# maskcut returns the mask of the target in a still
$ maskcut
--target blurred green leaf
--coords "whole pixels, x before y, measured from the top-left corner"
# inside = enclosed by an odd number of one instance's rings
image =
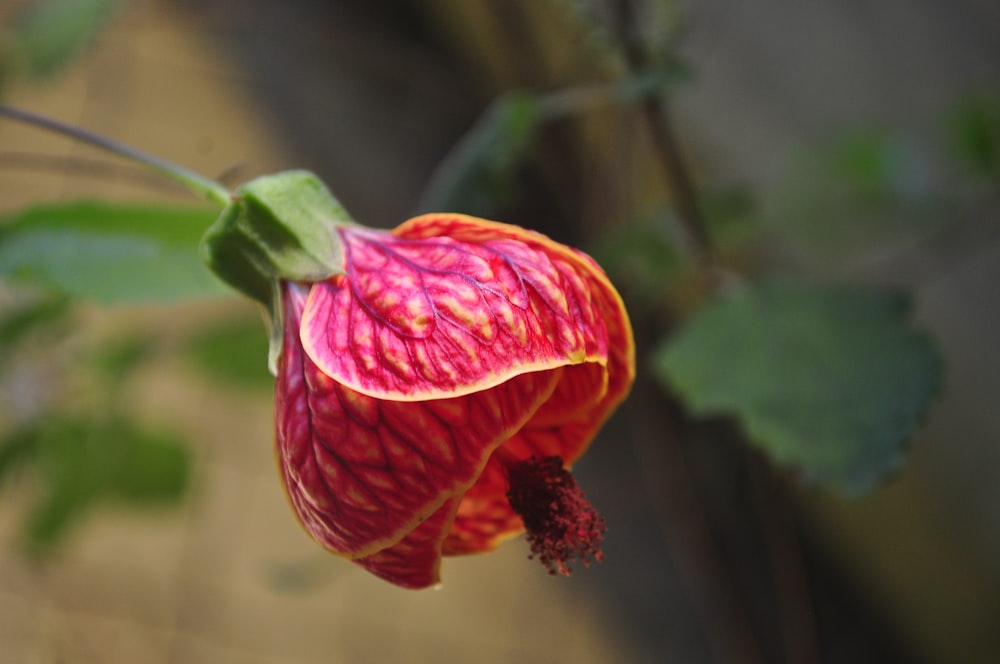
[[[799,467],[809,481],[854,495],[869,492],[902,464],[904,443],[914,431],[937,391],[942,368],[938,352],[928,338],[910,327],[906,299],[900,295],[871,292],[847,286],[823,286],[773,282],[757,285],[704,306],[655,357],[659,378],[679,392],[694,413],[701,415],[735,415],[741,420],[750,440],[780,463]]]
[[[213,212],[183,208],[121,206],[101,203],[78,202],[64,205],[33,207],[0,223],[0,276],[36,282],[64,294],[109,303],[169,301],[222,295],[228,291],[202,264],[198,254],[198,245],[201,235],[214,218]]]
[[[133,505],[149,505],[170,504],[181,498],[188,484],[191,463],[189,451],[178,438],[163,433],[143,431],[126,424],[122,424],[108,434],[118,438],[108,447],[116,452],[113,462],[107,464],[107,483],[103,486],[107,496]]]
[[[65,298],[49,296],[29,299],[0,312],[0,358],[9,353],[28,335],[39,328],[60,325],[66,322],[70,311],[69,303]]]
[[[793,248],[812,268],[814,261],[862,260],[866,256],[877,256],[919,237],[940,224],[953,205],[939,180],[939,170],[926,141],[884,128],[864,127],[841,132],[825,143],[808,148],[793,166],[786,188],[779,197],[777,209],[768,217],[785,248]]]
[[[656,305],[662,300],[671,278],[680,272],[682,262],[671,235],[670,222],[666,215],[658,213],[608,233],[588,248],[589,252],[623,290],[629,294],[635,303],[650,306]]]
[[[517,167],[521,165],[531,149],[541,118],[536,98],[526,93],[508,93],[495,101],[446,156],[431,178],[419,207],[424,211],[453,211],[482,216],[493,216],[498,206],[510,199],[514,188],[514,177]]]
[[[987,94],[982,93],[970,96],[962,101],[952,116],[950,124],[953,149],[962,166],[974,176],[996,180],[1000,175],[1000,93]]]
[[[706,189],[699,194],[699,203],[711,236],[720,249],[725,250],[732,248],[744,249],[760,239],[763,227],[762,220],[758,214],[756,198],[747,190],[736,185],[717,189]]]
[[[713,190],[707,190],[701,193],[699,200],[703,213],[708,218],[709,222],[721,228],[731,223],[744,221],[756,212],[756,202],[751,192],[744,188],[734,186],[728,188]]]
[[[609,274],[614,282],[628,295],[630,307],[662,306],[664,296],[682,280],[690,266],[678,249],[676,212],[672,206],[664,205],[653,208],[649,213],[605,233],[586,249]],[[754,218],[754,201],[748,192],[737,187],[706,192],[699,197],[699,204],[711,231],[711,235],[720,248],[740,247],[749,243],[760,232],[758,223]]]
[[[37,450],[36,473],[42,496],[30,510],[25,528],[26,544],[30,553],[39,557],[48,553],[68,534],[72,525],[79,520],[91,506],[99,492],[100,476],[89,457],[91,427],[86,423],[56,416],[48,419],[24,434],[34,439]]]
[[[187,352],[196,365],[212,377],[232,386],[272,390],[274,379],[267,368],[268,344],[267,332],[259,319],[244,319],[227,322],[205,330],[189,342]]]
[[[197,249],[203,233],[216,218],[217,211],[199,208],[121,204],[93,201],[76,201],[67,203],[35,206],[0,220],[0,238],[11,232],[22,232],[35,229],[50,230],[62,230],[131,236],[153,240],[165,246]]]
[[[112,390],[121,385],[126,378],[145,360],[149,357],[154,350],[152,340],[145,337],[132,336],[113,341],[96,350],[91,354],[90,358],[94,365],[108,382],[108,388]]]
[[[882,204],[888,202],[893,196],[898,162],[895,156],[895,142],[888,132],[877,130],[859,131],[846,133],[830,146],[827,158],[829,173],[834,182],[846,187],[848,194],[862,202],[872,204]]]
[[[190,472],[190,454],[181,441],[170,435],[145,430],[130,422],[118,420],[97,423],[55,416],[24,435],[33,440],[37,459],[36,470],[43,495],[30,512],[26,526],[26,544],[32,555],[41,556],[51,553],[81,518],[100,502],[111,501],[136,506],[168,504],[179,501],[188,484]]]
[[[20,430],[12,432],[0,439],[0,487],[8,476],[32,459],[37,450],[37,438],[29,431]]]
[[[29,77],[40,78],[50,76],[66,65],[84,50],[107,23],[113,14],[117,4],[117,0],[42,0],[29,5],[13,21],[13,57]]]

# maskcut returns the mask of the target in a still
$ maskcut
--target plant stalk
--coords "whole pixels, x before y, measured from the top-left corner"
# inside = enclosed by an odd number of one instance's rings
[[[135,149],[111,139],[33,112],[0,104],[0,115],[30,125],[75,139],[102,150],[136,162],[182,185],[191,191],[207,199],[224,207],[231,201],[230,191],[217,182],[188,169],[170,162],[148,153]]]
[[[660,95],[645,96],[640,108],[649,128],[654,154],[663,168],[668,187],[673,195],[675,208],[689,249],[699,264],[709,272],[713,272],[713,245],[686,164],[679,147],[668,106]],[[638,37],[638,26],[631,0],[618,0],[614,5],[614,22],[627,70],[633,74],[645,71],[649,65],[647,56]]]

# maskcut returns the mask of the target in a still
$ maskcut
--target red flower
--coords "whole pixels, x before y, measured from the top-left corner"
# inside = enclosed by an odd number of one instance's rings
[[[413,218],[389,233],[351,226],[337,226],[344,257],[343,273],[315,283],[282,282],[284,337],[276,388],[277,457],[291,503],[307,532],[325,548],[402,587],[421,588],[438,583],[441,556],[487,551],[527,528],[532,551],[552,572],[569,573],[569,561],[599,559],[603,523],[565,470],[581,456],[602,424],[627,394],[635,374],[631,327],[618,294],[593,259],[542,235],[513,226],[463,216],[437,214]]]

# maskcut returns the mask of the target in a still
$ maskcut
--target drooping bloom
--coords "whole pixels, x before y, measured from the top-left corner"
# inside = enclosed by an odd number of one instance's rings
[[[284,335],[276,386],[277,458],[290,501],[306,531],[325,548],[402,587],[420,588],[438,584],[441,556],[485,552],[526,529],[533,554],[553,572],[568,573],[571,560],[599,559],[604,524],[567,472],[629,390],[635,372],[631,327],[620,298],[601,269],[587,255],[522,228],[461,215],[439,214],[415,217],[388,233],[356,226],[336,226],[344,257],[342,273],[314,283],[281,282]]]

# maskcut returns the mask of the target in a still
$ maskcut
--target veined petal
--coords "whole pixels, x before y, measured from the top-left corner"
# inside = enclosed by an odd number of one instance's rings
[[[568,467],[582,454],[613,407],[608,397],[606,368],[596,363],[563,368],[561,380],[553,394],[524,427],[501,445],[508,456],[520,459],[562,457]],[[524,530],[521,519],[510,506],[507,499],[508,483],[501,463],[492,458],[476,482],[465,494],[443,548],[445,555],[455,555],[493,550],[500,542]]]
[[[429,215],[409,221],[397,231],[415,235],[445,233],[473,242],[481,234],[493,235],[511,232],[521,235],[527,243],[547,247],[549,251],[562,255],[584,275],[595,307],[606,328],[607,364],[583,364],[565,368],[559,385],[551,397],[522,429],[504,443],[503,448],[516,458],[560,456],[569,467],[582,455],[602,425],[628,394],[635,377],[635,352],[631,325],[619,295],[598,265],[588,256],[531,232],[491,222],[484,229],[481,222],[471,223],[459,215]],[[503,540],[520,533],[523,528],[520,517],[510,508],[506,498],[507,484],[501,465],[492,459],[476,483],[466,493],[443,548],[445,556],[492,550]]]
[[[442,542],[450,527],[460,500],[456,497],[448,500],[430,517],[421,523],[396,544],[371,555],[354,561],[370,572],[396,585],[406,588],[419,589],[437,585],[440,580],[439,572],[442,553]]]
[[[462,242],[489,245],[492,241],[515,240],[545,253],[558,264],[572,267],[583,279],[598,320],[606,327],[606,345],[601,346],[593,325],[586,325],[589,344],[599,344],[588,353],[588,357],[607,357],[609,384],[603,408],[606,418],[627,396],[635,377],[635,346],[631,324],[620,296],[600,266],[588,255],[578,250],[554,241],[543,234],[513,225],[457,214],[435,214],[422,215],[408,220],[392,231],[397,236],[414,239],[447,236]]]
[[[454,398],[415,402],[379,400],[345,387],[324,373],[302,350],[296,331],[307,297],[302,286],[285,284],[284,295],[286,333],[276,389],[277,456],[290,500],[305,529],[328,550],[354,559],[367,557],[394,545],[435,513],[447,500],[464,492],[478,477],[493,450],[525,424],[552,393],[561,376],[561,369],[519,375],[490,390]]]
[[[444,555],[458,555],[487,552],[493,550],[504,540],[523,532],[522,518],[510,508],[507,499],[507,479],[501,463],[492,457],[477,481],[463,496],[449,532],[443,543],[442,550]]]
[[[417,222],[422,216],[389,233],[353,228],[338,229],[345,252],[345,272],[313,286],[302,320],[301,339],[307,355],[325,375],[354,391],[384,399],[414,401],[464,395],[490,388],[520,374],[585,362],[607,362],[607,334],[598,303],[592,300],[590,267],[571,250],[523,229],[464,217],[466,225],[488,224],[488,230],[503,226],[505,233],[477,233],[471,241],[427,233]]]

